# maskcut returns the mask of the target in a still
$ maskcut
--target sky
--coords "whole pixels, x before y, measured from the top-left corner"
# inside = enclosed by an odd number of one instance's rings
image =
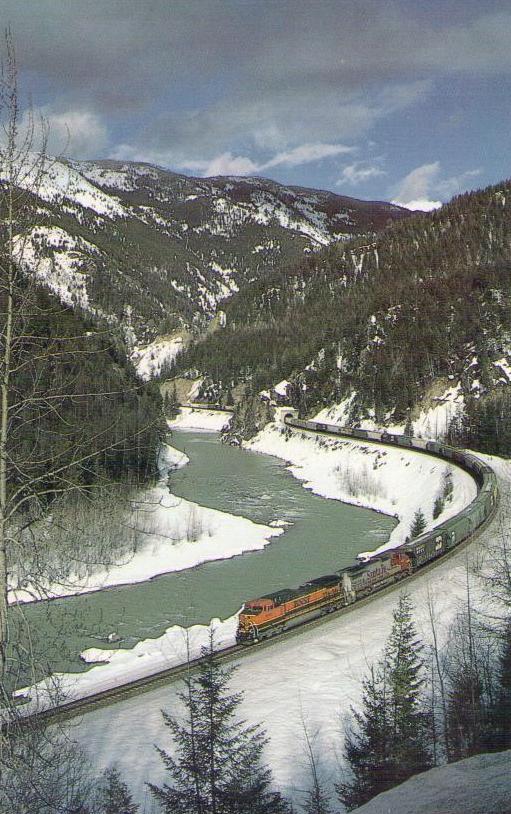
[[[326,189],[356,198],[390,200],[415,208],[431,209],[466,189],[480,188],[508,177],[509,138],[511,131],[511,2],[505,0],[178,0],[1,0],[2,21],[11,27],[15,43],[22,98],[31,98],[34,110],[47,118],[51,129],[50,150],[76,158],[109,158],[144,161],[191,175],[262,175],[283,183]]]

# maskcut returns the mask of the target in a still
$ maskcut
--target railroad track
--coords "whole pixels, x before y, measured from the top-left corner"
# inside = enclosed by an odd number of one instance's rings
[[[199,656],[188,663],[173,666],[114,688],[110,688],[88,696],[71,700],[62,704],[24,716],[21,706],[15,724],[19,728],[28,727],[35,719],[59,722],[84,714],[101,707],[118,703],[178,680],[197,667],[201,660]],[[341,616],[351,613],[377,599],[400,589],[435,568],[440,564],[456,555],[473,542],[492,521],[498,508],[498,499],[490,513],[468,538],[437,558],[402,579],[378,590],[352,604],[299,625],[270,638],[248,645],[234,645],[217,651],[218,661],[227,662],[239,659],[265,648],[271,647]],[[314,433],[314,429],[295,427],[303,431]],[[342,433],[337,432],[336,438]]]

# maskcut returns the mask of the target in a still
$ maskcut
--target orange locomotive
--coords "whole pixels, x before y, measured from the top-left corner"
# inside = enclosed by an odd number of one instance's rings
[[[295,589],[284,589],[245,603],[240,613],[236,638],[238,643],[248,644],[280,633],[290,628],[353,603],[358,599],[405,576],[411,572],[412,564],[408,554],[396,551],[391,551],[364,563],[358,563],[336,574],[316,578]]]

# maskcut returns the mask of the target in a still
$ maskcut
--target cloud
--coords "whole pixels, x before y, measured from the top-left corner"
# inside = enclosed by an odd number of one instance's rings
[[[255,163],[263,163],[264,153],[274,153],[274,168],[302,166],[302,156],[293,152],[303,145],[332,144],[361,137],[381,118],[412,104],[424,95],[429,81],[400,68],[395,46],[408,22],[390,8],[383,13],[372,0],[362,0],[339,16],[337,0],[322,0],[320,14],[308,0],[261,1],[264,6],[232,0],[148,0],[143,5],[137,0],[90,0],[70,10],[64,0],[5,0],[5,15],[16,33],[20,65],[34,78],[53,107],[72,110],[83,109],[108,118],[110,131],[119,133],[117,152],[130,147],[150,161],[154,155],[171,155],[174,162],[195,158],[208,162],[225,155],[246,156]]]
[[[437,179],[440,173],[440,161],[422,165],[413,170],[405,176],[399,184],[396,191],[395,198],[401,202],[422,199],[426,199],[431,188]]]
[[[300,145],[290,150],[278,153],[270,159],[257,163],[248,157],[239,155],[235,156],[229,151],[216,156],[209,160],[185,160],[179,163],[179,168],[199,173],[204,177],[223,175],[245,176],[260,173],[270,168],[281,166],[294,167],[315,162],[342,154],[352,152],[353,148],[338,144],[329,144],[318,143]],[[122,158],[126,159],[129,154],[129,149],[123,151]],[[117,157],[121,157],[117,152]]]
[[[344,167],[341,175],[339,179],[336,183],[337,186],[341,186],[345,184],[349,184],[356,186],[373,178],[380,177],[387,174],[384,170],[377,166],[373,166],[360,162],[356,162]]]
[[[478,8],[469,0],[455,0],[457,14],[439,13],[442,2],[378,2],[367,0],[345,3],[339,14],[339,0],[324,0],[319,4],[304,0],[262,0],[258,3],[241,3],[237,0],[150,0],[93,0],[72,4],[63,0],[3,0],[2,11],[14,30],[21,67],[58,90],[59,96],[86,99],[107,112],[152,108],[154,99],[185,88],[189,96],[212,80],[213,96],[220,88],[214,76],[221,76],[227,97],[242,86],[247,99],[273,98],[280,88],[291,94],[295,87],[319,91],[336,86],[343,95],[392,83],[408,84],[424,77],[426,71],[434,76],[457,73],[504,74],[511,68],[511,12],[498,1],[487,0]]]
[[[304,144],[287,151],[279,153],[260,167],[263,169],[280,166],[294,167],[321,160],[325,158],[337,156],[341,154],[353,152],[353,148],[340,144],[333,144],[318,143],[314,144]]]
[[[411,110],[436,91],[444,96],[453,79],[466,83],[491,77],[507,77],[511,68],[511,11],[499,0],[435,0],[429,4],[416,0],[358,0],[354,2],[295,0],[244,2],[237,0],[116,0],[75,3],[58,0],[3,0],[2,9],[15,34],[21,81],[58,113],[87,111],[90,119],[74,127],[70,152],[79,157],[107,147],[110,156],[129,156],[176,168],[190,162],[201,163],[196,172],[214,172],[216,163],[222,171],[252,172],[251,166],[291,170],[306,163],[300,151],[315,145],[353,144],[370,135],[380,142],[377,126],[403,110]],[[369,168],[357,167],[342,183],[360,184],[369,179]],[[409,117],[406,124],[410,143],[421,119]],[[343,153],[323,153],[324,159],[334,159]]]
[[[456,176],[452,176],[438,182],[436,186],[438,193],[444,198],[449,198],[467,188],[468,183],[471,179],[479,176],[482,172],[481,167],[476,169],[470,170]]]
[[[107,127],[102,117],[92,111],[84,109],[71,109],[58,112],[48,107],[40,107],[23,113],[20,124],[20,132],[23,138],[26,134],[33,141],[32,148],[36,150],[43,148],[43,140],[45,140],[44,149],[51,155],[59,155],[89,157],[98,157],[109,144],[109,135]]]
[[[410,210],[414,211],[418,211],[429,212],[439,208],[442,206],[442,201],[437,201],[426,199],[420,199],[416,200],[412,200],[405,203],[397,201],[392,201],[392,203],[402,206]]]
[[[57,154],[62,151],[72,156],[77,155],[81,157],[96,157],[101,154],[107,145],[109,140],[107,127],[100,116],[88,110],[69,110],[59,113],[48,113],[46,117],[49,125],[50,141],[50,152]]]
[[[428,211],[437,208],[454,194],[464,190],[469,179],[477,176],[481,173],[480,169],[469,170],[459,175],[441,179],[441,166],[439,160],[431,163],[422,165],[413,170],[404,177],[394,190],[394,196],[392,202],[410,209]],[[442,199],[442,200],[431,199],[433,195]]]
[[[198,172],[204,177],[218,176],[223,175],[244,176],[254,174],[258,172],[259,168],[251,159],[241,156],[233,156],[229,151],[213,158],[209,161],[198,160],[194,161],[186,161],[181,163],[180,167],[194,172]]]

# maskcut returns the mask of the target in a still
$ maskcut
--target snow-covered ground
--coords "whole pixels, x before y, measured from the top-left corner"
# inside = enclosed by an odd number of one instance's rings
[[[355,810],[354,814],[428,814],[454,814],[459,811],[465,814],[504,814],[511,810],[509,802],[511,797],[511,751],[498,753],[477,755],[453,764],[434,768],[429,771],[413,777],[401,785],[378,796],[365,805]]]
[[[333,782],[339,778],[339,761],[342,750],[344,722],[343,718],[360,699],[360,680],[367,673],[368,664],[379,657],[391,626],[393,608],[397,600],[397,591],[391,595],[377,597],[367,605],[351,609],[349,613],[262,649],[248,650],[232,680],[232,690],[245,692],[241,713],[248,723],[262,722],[270,739],[264,755],[272,767],[277,784],[286,792],[293,793],[297,803],[300,799],[299,791],[307,784],[303,723],[314,738],[322,773],[333,795]],[[116,761],[140,800],[145,800],[145,781],[160,782],[164,779],[164,770],[153,744],[170,749],[170,740],[161,716],[161,708],[176,712],[180,707],[177,697],[178,685],[170,685],[83,716],[76,736],[88,748],[99,770]],[[433,600],[439,640],[445,640],[448,626],[466,596],[467,564],[489,545],[503,518],[498,515],[481,537],[430,572],[415,579],[407,587],[415,605],[418,630],[425,643],[431,639],[427,604],[429,595]],[[494,458],[490,460],[497,472],[503,491],[511,485],[511,463]],[[220,641],[229,641],[232,619],[216,629]],[[139,671],[151,656],[142,646],[137,657]],[[193,629],[194,646],[208,631]],[[106,682],[110,665],[95,667],[98,677],[103,670]],[[157,640],[153,643],[154,651],[167,645]],[[477,602],[477,591],[472,584],[472,600]],[[127,666],[119,656],[119,672]],[[186,638],[182,630],[179,635],[183,644]]]
[[[246,444],[248,449],[273,455],[289,462],[292,474],[304,482],[304,486],[322,496],[377,510],[397,517],[399,521],[387,542],[378,548],[378,552],[400,545],[409,533],[414,514],[419,508],[423,511],[428,529],[458,513],[475,498],[477,491],[475,483],[471,476],[458,467],[448,466],[453,482],[452,500],[446,501],[444,511],[433,522],[432,513],[436,497],[442,494],[446,469],[444,461],[414,451],[371,443],[333,438],[295,431],[270,423],[251,441]]]
[[[378,658],[391,626],[392,610],[398,594],[377,597],[368,605],[351,609],[347,614],[260,650],[247,651],[232,682],[232,690],[246,692],[242,713],[248,722],[262,722],[271,738],[265,756],[273,768],[277,784],[300,801],[299,789],[305,787],[303,723],[310,733],[317,733],[315,743],[328,784],[338,778],[338,764],[342,746],[343,717],[360,698],[360,681],[370,662]],[[250,448],[284,458],[292,463],[291,470],[306,486],[327,497],[341,498],[397,514],[402,518],[400,535],[405,533],[405,521],[420,504],[430,521],[429,507],[443,478],[444,463],[412,451],[336,439],[317,439],[309,434],[282,432],[275,426],[269,426],[250,444]],[[144,800],[146,781],[160,782],[165,774],[152,744],[170,746],[160,713],[161,708],[177,709],[177,685],[171,685],[84,716],[78,738],[90,751],[99,770],[116,761],[129,780],[138,798]],[[85,673],[55,676],[62,692],[69,697],[83,696],[181,662],[188,648],[192,658],[208,640],[209,628],[197,625],[188,631],[176,626],[159,638],[140,642],[131,650],[108,650],[92,649],[83,653],[84,660],[101,662]],[[433,597],[438,636],[442,639],[466,592],[467,564],[487,546],[503,518],[499,516],[472,545],[409,584],[408,589],[415,604],[419,633],[427,643],[429,636],[428,597]],[[454,494],[452,512],[459,511],[476,493],[469,475],[453,468]],[[212,620],[219,647],[233,643],[237,619],[236,615],[224,621]],[[345,493],[345,471],[360,474],[366,492],[356,497]],[[504,492],[511,486],[511,462],[491,458]],[[43,684],[31,689],[32,699],[44,703],[46,692]],[[209,430],[207,411],[184,411],[199,414]],[[395,546],[400,538],[396,533],[392,542]],[[477,589],[472,586],[472,598],[477,597]]]
[[[168,337],[158,337],[151,343],[142,347],[135,347],[130,357],[139,377],[144,381],[160,375],[164,365],[170,365],[174,360],[179,352],[183,350],[184,344],[184,340],[182,336],[176,335]]]
[[[24,164],[16,167],[16,185],[38,195],[43,200],[53,203],[60,203],[63,199],[90,209],[113,220],[127,216],[128,212],[115,196],[107,194],[95,186],[70,165],[53,158],[45,158],[41,168],[39,156],[35,154],[23,155]],[[7,177],[7,170],[0,164],[0,178]]]
[[[188,569],[207,561],[229,558],[245,552],[264,548],[272,538],[283,533],[283,528],[254,523],[249,519],[202,506],[175,496],[169,492],[165,479],[170,469],[184,466],[188,461],[188,456],[166,444],[160,457],[161,483],[141,494],[131,517],[127,519],[127,525],[136,528],[145,541],[141,547],[124,561],[107,569],[98,571],[85,578],[70,578],[67,584],[54,586],[45,593],[45,597],[66,596],[95,591],[112,586],[142,582],[161,574]],[[10,601],[33,601],[37,596],[37,591],[12,591]]]
[[[413,435],[422,438],[441,439],[446,435],[451,420],[462,412],[464,407],[464,399],[460,383],[453,381],[444,391],[429,399],[429,405],[423,408],[413,422]],[[352,392],[349,396],[339,403],[323,409],[316,415],[315,420],[333,424],[349,424],[349,416],[351,405],[357,393]],[[359,422],[361,428],[369,430],[380,429],[380,425],[375,419],[368,417]],[[404,433],[404,423],[393,423],[389,414],[386,423],[386,427],[389,432]],[[339,358],[338,365],[343,361]]]
[[[201,430],[211,432],[220,432],[228,426],[232,418],[232,414],[226,411],[216,410],[209,410],[201,408],[182,407],[175,419],[168,421],[168,424],[171,429],[188,430]]]

